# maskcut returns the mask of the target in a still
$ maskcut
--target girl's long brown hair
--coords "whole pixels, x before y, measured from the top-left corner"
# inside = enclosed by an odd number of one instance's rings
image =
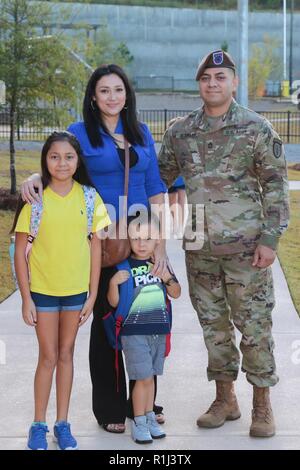
[[[78,166],[76,171],[73,177],[74,180],[83,185],[93,186],[87,171],[83,158],[81,149],[80,144],[77,139],[74,135],[67,131],[54,131],[47,139],[45,142],[41,152],[41,176],[43,188],[44,189],[48,186],[51,180],[51,176],[48,170],[47,163],[47,155],[51,147],[54,142],[68,142],[74,149],[78,157]],[[22,200],[21,195],[18,201],[14,219],[12,228],[10,233],[14,233],[20,213],[26,202]]]

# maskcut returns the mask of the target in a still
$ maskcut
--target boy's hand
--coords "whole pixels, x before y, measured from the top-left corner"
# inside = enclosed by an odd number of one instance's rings
[[[93,298],[89,297],[84,304],[80,313],[79,322],[79,327],[80,327],[87,321],[93,310],[94,305],[95,301]]]
[[[120,270],[112,277],[110,282],[115,283],[113,284],[118,285],[122,284],[127,281],[130,275],[128,271],[124,270]]]
[[[22,314],[24,322],[29,326],[36,326],[37,324],[37,314],[35,305],[32,299],[29,300],[22,303]]]

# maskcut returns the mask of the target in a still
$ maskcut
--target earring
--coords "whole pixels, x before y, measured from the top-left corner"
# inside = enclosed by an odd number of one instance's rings
[[[91,100],[91,103],[90,104],[93,111],[95,111],[96,107],[95,109],[94,102],[96,100]]]

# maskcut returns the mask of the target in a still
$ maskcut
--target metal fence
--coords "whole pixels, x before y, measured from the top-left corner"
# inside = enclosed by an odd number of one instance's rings
[[[21,108],[15,114],[15,136],[16,140],[21,140],[42,141],[54,130],[64,129],[72,119],[74,121],[70,116],[61,120],[60,123],[57,119],[57,116],[54,110],[50,108]],[[10,134],[10,118],[8,109],[5,107],[0,108],[0,139],[5,140],[9,138]]]
[[[69,124],[75,120],[70,114],[63,118],[63,122],[58,123],[53,110],[45,109],[28,109],[24,110],[20,110],[16,118],[16,140],[23,140],[42,141],[54,130],[65,129]],[[285,143],[300,143],[300,112],[294,112],[288,111],[284,112],[278,111],[272,112],[259,112],[263,115],[270,121]],[[161,141],[170,120],[178,116],[183,116],[190,112],[190,110],[175,110],[162,109],[158,110],[139,110],[139,120],[148,124],[154,138],[157,142]],[[5,140],[9,139],[9,116],[8,111],[0,108],[0,139]]]
[[[262,112],[258,113],[266,117],[272,124],[285,143],[300,143],[300,112],[294,112],[288,111],[284,112],[278,111],[272,112]],[[190,112],[186,110],[169,110],[166,109],[162,110],[141,110],[139,114],[139,119],[148,124],[155,140],[160,142],[170,120],[178,116],[183,116]]]

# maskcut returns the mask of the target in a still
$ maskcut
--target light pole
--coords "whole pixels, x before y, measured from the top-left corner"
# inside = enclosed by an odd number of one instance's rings
[[[248,107],[248,0],[238,0],[238,27],[239,63],[239,69],[240,81],[238,93],[239,103],[243,106]]]
[[[286,68],[287,62],[287,54],[286,35],[286,0],[283,0],[283,80],[286,80],[287,78],[287,66]]]
[[[292,94],[293,89],[292,85],[293,81],[293,34],[294,6],[294,0],[291,0],[290,20],[290,45],[289,64],[289,78],[290,94]]]

